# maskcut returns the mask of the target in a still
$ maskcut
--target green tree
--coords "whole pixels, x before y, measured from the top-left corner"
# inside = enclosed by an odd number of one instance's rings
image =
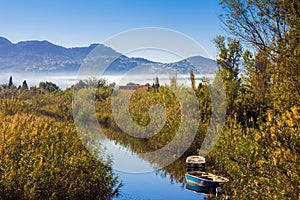
[[[10,76],[8,86],[9,88],[13,87],[13,83],[12,76]]]
[[[288,1],[260,0],[250,0],[246,1],[242,0],[221,0],[220,4],[222,5],[226,12],[226,15],[221,15],[221,19],[227,27],[230,33],[239,38],[244,42],[249,43],[262,50],[267,50],[275,47],[279,44],[277,42],[283,39],[285,33],[288,28],[288,26],[285,20],[285,15],[282,8],[282,4],[290,3],[293,1],[287,0]]]
[[[266,113],[267,109],[270,108],[270,91],[269,87],[270,81],[270,73],[268,70],[269,64],[270,66],[270,61],[266,51],[258,50],[254,55],[248,50],[246,50],[243,55],[243,62],[245,69],[245,74],[243,77],[244,82],[243,83],[240,97],[240,101],[243,101],[242,107],[240,107],[240,113],[244,113],[245,120],[252,120],[253,118],[256,123],[258,118]]]
[[[300,37],[300,2],[292,0],[275,1],[271,0],[253,0],[249,1],[237,0],[222,0],[221,3],[227,13],[221,17],[224,23],[228,28],[229,32],[236,36],[247,44],[251,44],[254,48],[263,51],[270,61],[269,69],[268,69],[271,79],[269,87],[270,87],[271,94],[273,105],[276,110],[281,111],[291,108],[295,105],[299,106],[300,91],[299,56],[300,49],[299,45]]]
[[[192,68],[190,71],[190,74],[191,86],[194,91],[196,91],[195,80],[195,76]]]
[[[277,57],[275,57],[273,66],[272,67],[272,81],[273,83],[271,89],[272,97],[275,109],[282,112],[294,106],[300,106],[300,62],[299,58],[300,54],[300,1],[288,1],[281,4],[282,8],[282,12],[285,17],[285,23],[290,27],[285,33],[285,38],[279,41],[278,50],[279,53]]]
[[[40,82],[39,84],[39,88],[49,92],[52,92],[59,91],[59,87],[55,84],[51,82],[45,81],[47,82]]]
[[[242,53],[242,48],[239,40],[234,39],[230,38],[227,39],[227,44],[226,46],[225,39],[223,36],[217,36],[214,40],[215,43],[218,50],[219,50],[219,54],[217,59],[217,63],[220,67],[219,72],[223,80],[225,87],[227,95],[227,99],[229,111],[233,111],[234,105],[234,101],[237,97],[240,84],[239,72],[239,68],[240,60]]]
[[[177,72],[170,74],[170,87],[172,88],[176,88],[178,86],[177,79]]]
[[[132,86],[139,85],[139,84],[132,82],[130,82],[125,85],[127,86]]]
[[[21,89],[26,90],[28,90],[29,89],[27,83],[25,79],[22,84],[22,85]]]

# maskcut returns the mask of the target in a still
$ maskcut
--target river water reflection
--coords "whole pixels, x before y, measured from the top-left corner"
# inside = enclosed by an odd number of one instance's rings
[[[119,177],[119,179],[123,184],[120,190],[119,196],[112,198],[115,200],[159,200],[172,199],[185,200],[204,199],[208,197],[208,195],[199,190],[193,191],[193,188],[187,187],[186,186],[184,178],[184,175],[186,171],[185,161],[183,159],[179,159],[170,165],[159,170],[150,169],[153,164],[148,163],[146,160],[142,159],[128,148],[126,148],[119,144],[118,145],[114,144],[113,147],[119,147],[119,151],[117,154],[115,149],[114,155],[122,155],[117,158],[112,156],[112,160],[114,161],[115,165],[113,165],[114,171]],[[130,167],[131,171],[125,173],[126,165],[134,165],[139,173],[135,173],[132,171],[133,167]],[[142,168],[146,166],[147,169],[143,170],[137,168]],[[120,167],[122,162],[125,167]],[[123,169],[122,171],[117,169]]]
[[[137,174],[121,172],[116,172],[119,176],[120,180],[122,180],[124,184],[122,188],[118,197],[112,198],[115,200],[170,200],[168,199],[177,200],[198,200],[205,199],[208,195],[191,191],[186,189],[184,183],[171,182],[170,175],[165,176],[165,177],[161,175],[157,172],[145,173]]]

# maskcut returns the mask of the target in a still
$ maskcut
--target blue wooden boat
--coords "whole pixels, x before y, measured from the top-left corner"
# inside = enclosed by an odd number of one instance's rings
[[[186,183],[195,185],[199,186],[212,187],[218,187],[221,183],[225,183],[229,181],[227,178],[215,175],[210,173],[199,171],[195,171],[193,172],[187,172],[185,175]]]
[[[205,167],[206,160],[205,159],[203,156],[195,155],[191,156],[190,156],[186,158],[186,164],[188,168],[197,168],[204,169]]]

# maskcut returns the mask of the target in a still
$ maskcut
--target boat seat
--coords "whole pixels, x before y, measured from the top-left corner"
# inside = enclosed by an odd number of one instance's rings
[[[200,176],[200,178],[203,178],[207,180],[213,180],[213,178],[209,177],[207,176],[209,175],[202,175],[204,176]]]

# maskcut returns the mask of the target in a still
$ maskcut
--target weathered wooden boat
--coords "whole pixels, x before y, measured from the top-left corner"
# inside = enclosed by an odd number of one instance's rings
[[[200,186],[211,187],[218,187],[220,184],[225,183],[229,181],[227,178],[215,175],[210,173],[200,171],[197,171],[193,172],[187,172],[185,175],[186,183]]]
[[[194,156],[190,156],[186,158],[186,164],[188,168],[203,168],[203,169],[205,168],[205,164],[206,162],[204,157],[203,156],[193,155]]]

